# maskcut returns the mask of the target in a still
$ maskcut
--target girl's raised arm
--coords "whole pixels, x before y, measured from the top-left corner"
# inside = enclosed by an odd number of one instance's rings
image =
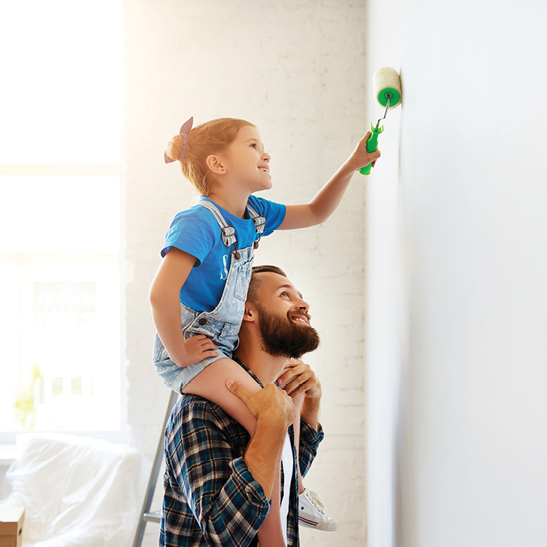
[[[369,130],[359,143],[353,153],[308,204],[294,205],[287,205],[285,219],[278,229],[293,229],[309,227],[325,222],[337,208],[355,172],[365,166],[375,162],[381,155],[379,150],[370,153],[366,151],[366,142],[371,134]]]

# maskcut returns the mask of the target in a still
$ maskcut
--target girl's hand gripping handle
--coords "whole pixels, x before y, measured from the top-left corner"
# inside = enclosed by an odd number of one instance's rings
[[[372,133],[368,140],[367,139],[366,148],[367,152],[372,152],[377,150],[378,144],[378,136],[383,132],[384,128],[383,126],[380,127],[379,125],[375,126],[371,123],[371,129]],[[372,163],[358,170],[363,175],[369,175],[372,167]]]

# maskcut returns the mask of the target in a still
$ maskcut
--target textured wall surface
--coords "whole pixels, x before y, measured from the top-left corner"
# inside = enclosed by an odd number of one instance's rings
[[[133,0],[125,2],[126,123],[125,232],[125,326],[129,406],[127,412],[133,444],[152,457],[158,437],[168,394],[150,363],[153,329],[147,297],[149,286],[158,264],[162,239],[173,215],[193,202],[195,195],[174,164],[165,166],[162,159],[165,144],[187,118],[194,115],[196,124],[220,116],[242,117],[256,124],[271,158],[274,188],[263,195],[271,200],[292,204],[308,201],[351,152],[369,123],[365,114],[365,2],[341,1],[241,1]],[[303,529],[302,544],[360,546],[366,543],[365,520],[364,281],[364,178],[357,174],[340,207],[325,225],[293,232],[280,232],[263,240],[255,263],[275,263],[284,269],[310,303],[313,322],[323,337],[320,349],[308,357],[322,381],[324,396],[321,419],[327,436],[305,485],[322,494],[332,515],[339,521],[339,531],[333,534]],[[149,524],[146,545],[156,545],[157,525]],[[159,506],[161,491],[155,497]]]

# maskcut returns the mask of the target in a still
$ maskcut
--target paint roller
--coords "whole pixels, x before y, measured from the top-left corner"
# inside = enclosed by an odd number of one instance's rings
[[[376,99],[381,106],[386,108],[383,117],[379,119],[376,125],[371,124],[371,129],[372,133],[367,141],[366,146],[367,151],[370,152],[377,150],[378,144],[378,137],[384,130],[383,126],[380,127],[380,122],[385,119],[389,110],[400,105],[402,92],[400,77],[398,73],[395,69],[388,67],[383,67],[376,71],[373,78],[373,87]],[[358,171],[364,175],[369,175],[371,171],[372,163],[362,168]]]

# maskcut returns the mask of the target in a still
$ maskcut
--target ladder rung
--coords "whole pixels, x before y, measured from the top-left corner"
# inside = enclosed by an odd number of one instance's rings
[[[143,519],[148,522],[152,522],[159,523],[161,522],[161,511],[159,510],[154,512],[148,513],[143,514]]]

